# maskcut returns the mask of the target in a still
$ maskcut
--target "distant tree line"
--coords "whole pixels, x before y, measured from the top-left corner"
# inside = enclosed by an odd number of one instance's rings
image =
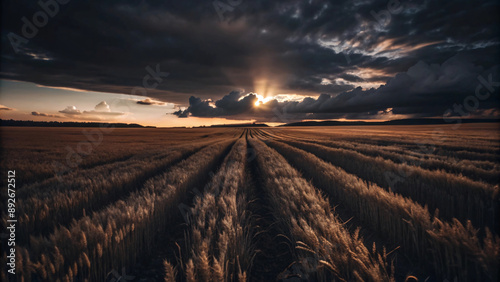
[[[268,127],[268,125],[266,124],[250,123],[247,123],[243,124],[220,124],[212,125],[209,127]]]
[[[139,124],[131,123],[132,124],[120,123],[110,123],[88,122],[69,122],[47,121],[36,121],[28,120],[30,121],[15,120],[9,119],[11,120],[4,120],[0,119],[0,126],[13,126],[36,127],[100,127],[106,124],[108,127],[123,128],[156,128],[153,126],[143,126]]]
[[[371,122],[363,121],[306,121],[290,123],[280,126],[340,126],[347,125],[345,126],[360,125],[423,125],[446,124],[454,124],[450,120],[425,118],[419,119],[403,119],[384,121]],[[461,123],[485,123],[500,122],[500,119],[461,119]]]

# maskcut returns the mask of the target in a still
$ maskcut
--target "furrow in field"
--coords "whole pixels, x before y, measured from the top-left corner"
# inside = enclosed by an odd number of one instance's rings
[[[329,132],[327,127],[326,131],[308,130],[294,130],[286,131],[298,135],[308,135],[315,132],[318,139],[330,139],[333,135],[337,139],[342,140],[368,142],[375,144],[389,144],[412,145],[424,142],[431,142],[445,151],[455,151],[466,150],[470,152],[481,153],[492,153],[498,156],[500,152],[498,140],[494,138],[486,142],[480,140],[462,132],[456,135],[449,131],[439,134],[433,131],[429,132],[421,131],[414,132],[410,131],[381,131],[372,129],[368,130],[360,128],[359,130],[346,130]]]
[[[499,204],[499,187],[472,181],[464,177],[438,171],[429,171],[418,167],[395,163],[389,160],[385,160],[379,157],[375,158],[366,156],[350,150],[331,148],[316,144],[290,140],[283,140],[288,144],[307,151],[361,178],[375,183],[381,187],[410,198],[422,205],[427,205],[431,211],[438,209],[440,217],[449,220],[456,217],[463,222],[471,220],[474,225],[480,227],[489,227],[494,232],[498,224],[497,219]]]
[[[111,164],[87,171],[74,177],[66,177],[57,182],[50,188],[34,190],[30,198],[23,198],[18,201],[18,208],[20,216],[18,229],[20,230],[19,243],[29,245],[29,236],[38,235],[46,235],[53,231],[56,226],[64,226],[74,220],[98,210],[140,188],[146,180],[163,171],[172,165],[188,157],[201,149],[204,145],[191,145],[172,148],[170,152],[150,157],[133,159],[125,162]]]
[[[193,218],[193,213],[196,207],[197,201],[205,201],[205,194],[209,197],[212,195],[209,188],[214,183],[214,179],[219,179],[226,166],[231,164],[235,161],[228,158],[233,158],[237,145],[235,144],[229,148],[225,158],[221,159],[217,165],[207,174],[206,180],[199,182],[200,186],[190,187],[187,194],[183,198],[178,206],[179,211],[176,218],[172,220],[169,228],[159,236],[163,239],[158,241],[154,248],[153,252],[147,260],[140,264],[134,266],[132,270],[133,275],[142,279],[156,281],[165,276],[165,281],[175,281],[175,279],[182,281],[186,281],[186,264],[185,257],[191,253],[191,251],[188,245],[190,243],[188,233],[197,222]],[[240,137],[234,140],[241,140]]]
[[[124,267],[129,267],[135,263],[137,259],[146,257],[151,254],[157,242],[164,239],[159,237],[172,225],[174,220],[179,218],[178,205],[187,197],[188,189],[201,184],[206,181],[209,172],[220,163],[234,141],[232,140],[215,144],[205,148],[174,166],[167,171],[148,180],[141,189],[133,193],[124,200],[120,200],[97,212],[73,222],[70,226],[57,228],[49,237],[32,237],[29,250],[19,246],[19,264],[18,268],[19,276],[28,281],[32,279],[39,279],[53,281],[57,279],[66,280],[77,280],[104,281],[107,274],[112,270],[120,270]]]
[[[91,162],[82,163],[79,167],[80,170],[91,169],[100,166],[117,162],[125,161],[137,155],[135,154],[124,154],[126,155],[116,156],[106,159],[101,159]]]
[[[486,160],[490,162],[498,163],[500,155],[496,146],[489,146],[482,148],[471,148],[465,144],[476,143],[473,141],[469,141],[461,139],[459,145],[450,145],[442,144],[440,140],[435,141],[431,138],[424,138],[419,135],[409,136],[405,133],[405,137],[395,136],[389,136],[384,138],[367,133],[371,138],[361,137],[357,135],[353,136],[345,135],[335,135],[318,132],[314,132],[316,140],[331,140],[387,147],[392,147],[396,146],[407,151],[418,152],[433,147],[432,154],[438,156],[447,157],[464,160],[478,161],[482,161]],[[301,131],[290,131],[280,130],[279,134],[275,134],[275,137],[294,138],[304,137],[309,138],[313,132]]]
[[[407,148],[395,145],[383,146],[379,145],[375,145],[364,143],[358,143],[354,141],[350,141],[348,142],[344,141],[344,142],[358,146],[363,146],[367,145],[371,147],[375,147],[385,151],[415,157],[432,160],[442,161],[450,163],[457,163],[457,165],[469,167],[473,169],[474,167],[483,170],[487,172],[498,171],[500,170],[500,165],[494,162],[481,160],[471,160],[466,158],[460,159],[445,155],[440,153],[433,148],[432,144],[425,144],[425,143],[416,145],[411,148]]]
[[[241,134],[241,132],[239,128],[234,128],[232,132],[233,132],[232,137],[235,138],[241,138],[239,137]]]
[[[282,138],[286,136],[283,131],[283,129],[277,129],[273,130],[263,130],[263,134],[268,138]]]
[[[257,132],[258,138],[263,139],[261,138],[266,138],[266,134],[265,136],[262,129],[258,129]]]
[[[256,128],[252,128],[251,131],[252,129],[252,137],[254,138],[258,138],[260,135],[260,129]]]
[[[403,149],[396,150],[387,150],[380,146],[365,144],[359,144],[343,141],[337,141],[319,140],[308,138],[296,138],[293,139],[318,144],[334,148],[340,148],[348,150],[352,150],[368,156],[375,157],[379,156],[397,163],[406,163],[410,165],[414,165],[430,171],[443,170],[452,174],[460,174],[474,181],[479,181],[488,183],[494,185],[498,183],[500,176],[500,170],[487,170],[473,166],[470,162],[459,161],[455,159],[444,160],[433,158],[432,153],[426,154],[421,154],[420,157],[407,154]]]
[[[492,162],[498,165],[499,161],[499,155],[491,152],[492,151],[482,152],[476,152],[468,150],[464,148],[460,148],[455,150],[449,150],[443,146],[437,145],[430,143],[423,143],[413,142],[415,143],[405,144],[404,143],[398,144],[387,144],[390,145],[395,145],[400,147],[408,151],[417,151],[421,150],[421,144],[427,145],[433,148],[432,154],[445,157],[463,160],[478,161],[485,161]],[[383,145],[387,145],[383,143],[379,142],[374,144]],[[369,143],[364,140],[363,143]],[[462,141],[465,143],[466,141]]]
[[[450,145],[433,143],[430,139],[416,139],[412,142],[407,141],[412,139],[408,137],[400,141],[392,139],[379,139],[373,136],[373,139],[359,138],[346,138],[347,141],[352,141],[376,145],[380,145],[384,146],[393,145],[399,146],[408,150],[418,150],[421,143],[430,144],[435,148],[434,154],[451,157],[459,159],[481,160],[485,160],[498,163],[500,153],[495,148],[484,148],[482,149],[466,147],[466,145],[459,146],[457,145]],[[462,144],[466,144],[468,143],[462,139]]]
[[[245,129],[243,129],[239,137],[239,138],[243,138],[245,134]]]
[[[500,240],[498,236],[494,238],[489,234],[483,241],[479,240],[474,229],[469,226],[464,226],[456,220],[451,223],[443,223],[436,218],[432,219],[427,209],[416,203],[399,195],[389,192],[374,184],[368,183],[354,175],[348,173],[340,168],[323,161],[312,154],[277,141],[271,141],[267,143],[275,149],[309,177],[315,185],[327,193],[336,203],[344,206],[365,224],[369,226],[381,236],[389,238],[393,243],[402,245],[404,250],[413,254],[424,264],[429,263],[429,267],[440,277],[444,279],[453,279],[457,276],[460,281],[468,281],[475,278],[481,280],[496,281],[495,265],[497,252],[500,248]]]
[[[251,138],[250,144],[256,151],[258,171],[263,178],[264,184],[263,188],[270,202],[270,207],[276,223],[290,242],[291,249],[293,256],[293,263],[281,273],[278,278],[285,279],[292,276],[298,276],[303,279],[310,280],[326,280],[339,279],[365,281],[390,281],[392,276],[387,273],[387,266],[383,258],[370,253],[356,233],[350,234],[336,216],[331,211],[329,202],[308,182],[302,178],[298,172],[289,165],[283,157],[260,141]]]
[[[79,169],[64,175],[57,175],[35,183],[25,185],[18,190],[17,198],[25,198],[47,194],[47,191],[66,191],[75,187],[79,187],[74,180],[79,178],[91,180],[92,178],[101,177],[107,178],[112,171],[132,165],[137,162],[156,162],[183,148],[190,148],[206,146],[222,140],[223,139],[215,139],[196,142],[192,142],[188,145],[173,145],[166,149],[152,151],[134,155],[131,157],[119,161],[102,164],[95,167],[84,169]]]
[[[246,166],[247,148],[245,138],[240,138],[232,149],[219,170],[204,189],[204,193],[195,199],[194,206],[189,213],[188,230],[186,234],[186,241],[181,264],[177,266],[178,274],[173,271],[175,263],[165,261],[166,281],[175,281],[175,277],[192,281],[246,281],[254,253],[252,242],[253,236],[252,232],[251,215],[248,207],[251,197],[246,180]]]
[[[260,137],[261,135],[262,139],[266,139],[271,137],[267,131],[265,130],[260,130]]]
[[[280,229],[273,215],[272,203],[268,193],[266,192],[264,180],[259,173],[256,157],[257,151],[248,144],[247,171],[249,178],[248,180],[252,189],[254,199],[250,204],[250,209],[254,217],[255,227],[254,246],[256,253],[251,267],[249,281],[275,281],[282,271],[288,267],[293,262],[291,258],[292,253],[289,242]]]
[[[61,163],[55,161],[51,163],[46,160],[53,158],[56,153],[50,154],[46,156],[29,155],[30,162],[25,159],[26,158],[12,157],[6,157],[0,167],[5,170],[8,168],[16,168],[16,170],[20,176],[18,179],[20,192],[25,187],[47,179],[53,178],[56,173],[62,176],[72,172],[90,169],[111,163],[125,161],[135,156],[129,152],[125,153],[120,151],[118,156],[113,153],[110,153],[111,156],[101,156],[102,152],[99,158],[88,158],[83,160],[80,164],[73,168],[66,164],[71,162],[66,160]],[[64,153],[60,153],[61,155],[65,155]],[[33,159],[36,157],[41,159]],[[25,155],[24,157],[29,157]]]
[[[279,134],[271,135],[277,139],[291,139],[307,141],[329,146],[355,150],[361,153],[371,156],[380,156],[398,163],[404,162],[418,166],[430,170],[444,170],[447,172],[455,174],[461,174],[475,181],[481,181],[494,185],[498,183],[500,172],[500,166],[495,162],[480,160],[459,159],[439,154],[432,146],[413,144],[414,148],[410,150],[406,148],[392,145],[385,146],[366,143],[360,143],[356,141],[337,140],[334,138],[316,138],[312,139],[310,135],[306,136],[302,135],[290,135],[280,131]]]

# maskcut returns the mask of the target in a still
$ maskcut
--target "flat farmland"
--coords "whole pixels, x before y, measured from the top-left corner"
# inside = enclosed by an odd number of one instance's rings
[[[16,270],[18,281],[446,281],[498,281],[500,257],[499,217],[500,137],[498,124],[464,124],[463,125],[295,127],[284,127],[161,129],[1,127],[2,171],[15,170]],[[7,248],[2,247],[2,264],[8,263]],[[2,225],[9,226],[7,213],[2,213]],[[2,211],[7,210],[6,202],[2,201]]]

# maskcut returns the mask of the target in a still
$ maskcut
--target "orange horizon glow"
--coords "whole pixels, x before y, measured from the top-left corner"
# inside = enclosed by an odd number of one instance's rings
[[[30,121],[83,122],[133,123],[145,126],[168,127],[192,127],[231,124],[242,124],[251,123],[257,121],[252,117],[240,118],[236,117],[198,117],[190,116],[186,118],[179,118],[172,114],[178,108],[169,102],[162,106],[158,105],[143,106],[135,103],[138,99],[144,100],[157,101],[159,100],[149,97],[110,93],[94,92],[88,91],[83,96],[80,90],[57,87],[43,86],[34,83],[12,82],[3,82],[2,92],[5,93],[0,102],[6,109],[0,111],[0,118],[7,119]],[[254,105],[257,113],[269,102],[275,99],[279,102],[288,101],[301,101],[305,98],[315,96],[286,92],[275,92],[277,88],[271,86],[278,85],[267,80],[260,80],[262,92],[247,92],[242,98],[251,94],[255,95],[257,99]],[[91,117],[83,115],[67,115],[60,111],[71,106],[82,112],[92,112],[96,105],[106,101],[112,112],[122,112],[122,115],[112,117],[107,115]],[[389,112],[383,112],[372,119],[347,120],[349,119],[294,120],[292,121],[326,121],[330,120],[345,121],[361,121],[372,122],[403,118],[406,116],[394,115]],[[358,69],[358,75],[363,77],[369,75],[369,69]],[[16,91],[4,91],[6,85],[16,85]],[[258,121],[271,126],[281,125],[285,123]],[[132,102],[126,106],[120,105],[119,100]],[[26,100],[34,101],[27,106]],[[60,101],[59,97],[66,97]],[[377,73],[378,76],[385,73]]]

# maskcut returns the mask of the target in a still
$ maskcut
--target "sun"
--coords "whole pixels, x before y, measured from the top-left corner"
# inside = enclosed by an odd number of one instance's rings
[[[273,98],[269,97],[266,98],[261,95],[257,94],[255,94],[258,100],[254,103],[255,107],[258,107],[264,104]]]

